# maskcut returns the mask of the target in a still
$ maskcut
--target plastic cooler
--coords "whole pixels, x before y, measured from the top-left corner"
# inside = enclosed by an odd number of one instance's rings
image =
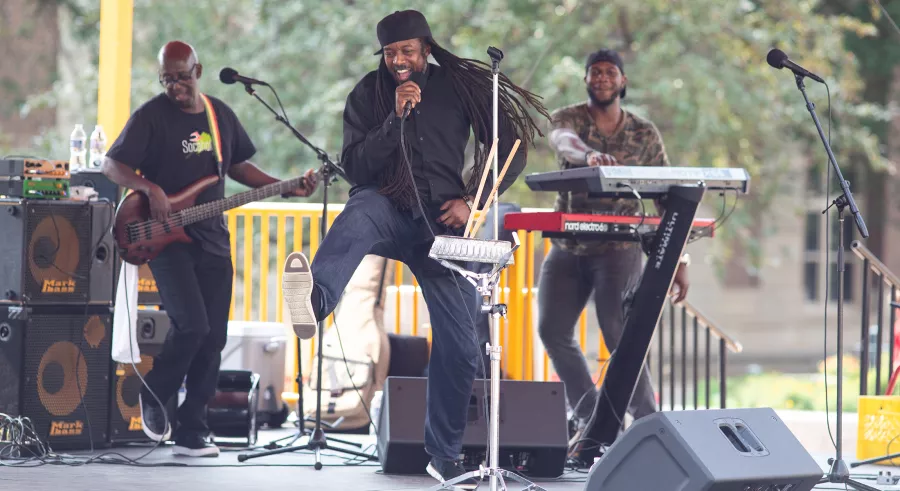
[[[259,375],[259,389],[260,395],[258,404],[259,424],[266,423],[273,427],[279,426],[285,422],[290,411],[282,397],[285,384],[285,370],[287,343],[290,339],[286,324],[275,322],[230,321],[228,325],[228,339],[222,354],[221,370],[249,370]]]

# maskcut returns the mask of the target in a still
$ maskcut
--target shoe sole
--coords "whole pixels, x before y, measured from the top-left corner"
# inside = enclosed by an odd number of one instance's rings
[[[186,447],[175,445],[173,448],[173,454],[175,455],[191,457],[218,457],[221,451],[216,447],[207,447],[199,449],[193,449]]]
[[[144,405],[142,401],[142,395],[139,394],[139,405],[141,412],[141,424],[143,432],[152,440],[158,442],[166,441],[170,439],[171,435],[171,425],[167,423],[165,430],[164,435],[160,435],[150,430],[146,424],[143,422],[147,420],[144,414]]]
[[[310,339],[315,335],[317,327],[314,311],[311,302],[311,294],[313,286],[313,278],[308,260],[304,254],[299,252],[293,252],[287,258],[283,267],[282,290],[285,301],[288,307],[292,325],[296,336],[301,339]]]
[[[430,462],[426,468],[426,472],[432,477],[442,483],[446,482],[441,475],[433,466]],[[453,489],[457,491],[465,491],[477,489],[478,485],[476,484],[460,484],[458,483],[453,485]]]

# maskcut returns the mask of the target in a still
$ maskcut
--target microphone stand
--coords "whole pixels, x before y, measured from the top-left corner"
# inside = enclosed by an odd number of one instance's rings
[[[301,437],[307,435],[303,405],[303,389],[301,355],[301,341],[299,336],[296,341],[297,370],[298,402],[297,410],[299,423],[298,432],[287,445],[281,446],[274,443],[267,445],[268,451],[254,454],[238,454],[238,461],[243,462],[250,459],[283,453],[304,450],[313,450],[315,455],[315,470],[322,470],[321,451],[328,449],[371,460],[377,460],[375,456],[365,453],[352,450],[329,446],[328,440],[362,448],[362,444],[339,439],[326,437],[322,427],[323,423],[333,429],[334,425],[321,422],[321,410],[324,320],[318,323],[318,379],[315,426],[306,445],[300,446],[291,446]],[[328,201],[328,189],[331,182],[336,181],[339,176],[347,182],[351,182],[342,169],[332,162],[327,153],[310,142],[283,117],[257,95],[251,84],[244,82],[246,93],[253,96],[275,115],[275,119],[284,125],[302,142],[315,152],[322,165],[318,172],[322,176],[323,190],[323,208],[320,244],[327,233]]]
[[[499,381],[500,377],[502,349],[500,345],[499,316],[505,314],[505,310],[501,312],[496,312],[492,310],[490,320],[491,331],[488,352],[490,359],[490,391],[491,395],[490,404],[488,468],[494,471],[490,473],[490,491],[496,491],[503,482],[499,472],[500,468],[499,459],[499,404],[500,400]],[[504,56],[500,49],[490,46],[487,52],[492,61],[491,67],[492,79],[492,141],[498,141],[498,103],[500,63]],[[499,240],[499,196],[494,201],[494,228],[493,240]],[[498,178],[499,150],[495,152],[492,164],[493,183],[496,187]],[[492,298],[499,299],[498,281],[492,285]]]
[[[838,235],[837,266],[838,283],[837,316],[837,409],[836,432],[836,457],[829,460],[830,470],[818,483],[836,483],[845,485],[861,491],[878,491],[877,489],[851,479],[848,467],[842,456],[842,422],[843,404],[842,400],[843,374],[843,334],[844,278],[845,269],[844,256],[844,214],[845,208],[849,207],[861,235],[864,239],[869,236],[868,231],[850,190],[850,183],[844,179],[824,132],[815,112],[815,105],[809,101],[803,81],[804,76],[795,73],[796,84],[805,99],[807,108],[812,117],[843,192],[821,213],[825,214],[832,206],[836,207],[838,218]]]

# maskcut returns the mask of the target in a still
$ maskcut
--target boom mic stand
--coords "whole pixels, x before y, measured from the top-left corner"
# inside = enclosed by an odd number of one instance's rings
[[[300,446],[292,446],[299,438],[307,434],[303,406],[303,386],[301,362],[301,341],[299,336],[296,341],[298,370],[296,380],[298,387],[298,417],[299,423],[298,432],[292,441],[282,447],[255,454],[238,454],[238,462],[270,455],[303,450],[313,450],[315,457],[315,470],[322,470],[321,451],[328,449],[371,460],[378,460],[373,455],[357,451],[329,446],[328,440],[362,448],[362,444],[327,437],[322,429],[321,410],[324,319],[318,323],[318,379],[315,426],[306,445]],[[343,170],[330,160],[328,154],[311,143],[282,116],[257,95],[251,83],[243,82],[248,94],[253,96],[275,115],[275,119],[286,126],[297,138],[315,152],[322,165],[317,173],[321,175],[323,187],[323,210],[321,228],[321,242],[327,233],[328,217],[328,189],[331,182],[336,181],[339,176],[347,182],[351,182]]]
[[[869,235],[868,231],[850,190],[850,184],[844,178],[834,156],[815,111],[815,106],[809,101],[803,81],[804,76],[795,73],[796,85],[803,95],[808,109],[812,117],[825,148],[831,164],[839,181],[842,193],[821,213],[825,214],[832,206],[836,207],[838,218],[838,228],[837,273],[838,277],[837,322],[837,409],[836,432],[836,457],[829,460],[830,470],[820,481],[820,483],[838,483],[863,491],[879,491],[875,488],[861,483],[851,479],[848,467],[842,457],[842,422],[843,404],[842,400],[843,374],[843,335],[844,279],[845,268],[844,257],[844,209],[849,207],[861,236],[866,239]]]

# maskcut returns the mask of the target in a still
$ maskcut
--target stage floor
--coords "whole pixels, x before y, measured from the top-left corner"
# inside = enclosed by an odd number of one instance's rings
[[[154,490],[162,491],[177,490],[201,491],[274,490],[290,489],[332,491],[356,490],[365,491],[423,490],[435,485],[436,481],[424,473],[420,476],[383,475],[377,461],[369,463],[349,462],[346,456],[329,451],[323,458],[324,467],[318,471],[313,468],[314,458],[312,452],[300,451],[264,457],[239,463],[236,458],[247,450],[225,447],[219,458],[186,458],[173,456],[170,448],[160,446],[138,461],[140,465],[120,465],[97,463],[79,466],[49,465],[27,468],[0,468],[0,490],[31,491]],[[586,473],[569,472],[557,480],[532,479],[547,491],[570,490],[584,490]],[[116,453],[131,459],[136,459],[147,453],[150,447],[131,446],[99,450],[92,455]],[[883,470],[898,474],[900,470],[894,467],[865,466],[852,470],[854,476],[872,476]],[[288,429],[260,430],[259,437],[261,444],[292,434]],[[333,435],[339,438],[359,442],[371,452],[374,448],[374,437],[357,435]],[[860,480],[879,489],[900,490],[900,486],[879,486],[872,479]],[[843,485],[826,484],[815,489],[844,489]],[[815,455],[825,469],[829,455]],[[507,483],[510,491],[523,489],[518,483]],[[71,452],[82,459],[92,454],[87,452]],[[490,482],[484,481],[479,489],[490,490]],[[648,462],[648,470],[652,470],[652,464]]]

